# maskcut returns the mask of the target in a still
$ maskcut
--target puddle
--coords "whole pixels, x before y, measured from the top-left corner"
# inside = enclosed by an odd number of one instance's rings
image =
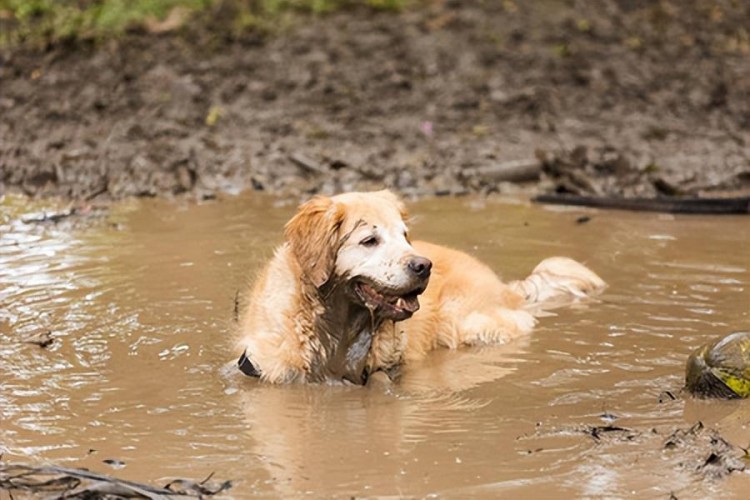
[[[721,333],[750,328],[750,228],[745,217],[677,217],[649,214],[564,210],[473,199],[434,199],[412,204],[414,236],[466,250],[488,263],[507,279],[523,278],[542,258],[561,253],[587,263],[610,284],[602,303],[544,318],[533,335],[517,344],[456,352],[441,351],[407,372],[401,385],[354,388],[306,386],[262,386],[225,369],[233,357],[232,323],[235,294],[270,256],[293,209],[254,194],[200,205],[148,200],[115,206],[107,222],[92,229],[69,231],[19,221],[19,208],[7,199],[0,209],[0,451],[8,461],[45,461],[115,473],[120,477],[157,483],[173,477],[233,479],[232,495],[400,495],[577,497],[586,496],[731,496],[747,490],[750,475],[741,472],[716,481],[695,473],[694,457],[662,446],[674,429],[688,428],[700,420],[741,447],[750,444],[750,409],[745,402],[711,403],[665,397],[664,392],[679,393],[686,356],[695,347]],[[47,350],[22,340],[48,332],[55,341]],[[594,438],[588,431],[610,425],[627,430],[604,429]],[[583,213],[592,218],[582,225],[575,222]]]

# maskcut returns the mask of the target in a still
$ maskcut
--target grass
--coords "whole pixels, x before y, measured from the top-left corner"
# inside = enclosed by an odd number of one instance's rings
[[[176,29],[184,24],[209,17],[219,12],[232,12],[225,21],[231,25],[227,27],[233,32],[256,29],[267,31],[275,25],[283,23],[284,16],[294,13],[323,14],[361,4],[376,10],[402,10],[410,0],[0,0],[0,46],[16,46],[20,45],[41,46],[67,41],[100,40],[117,37],[132,29],[149,29],[153,31],[166,31]]]
[[[212,0],[32,0],[0,0],[0,22],[3,26],[0,42],[6,45],[47,43],[67,40],[97,38],[122,34],[127,29],[144,23],[148,20],[164,19],[172,9],[179,7],[192,11],[206,9]]]

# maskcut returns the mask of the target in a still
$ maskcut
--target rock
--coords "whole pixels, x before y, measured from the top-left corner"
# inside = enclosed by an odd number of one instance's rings
[[[686,389],[691,393],[699,397],[728,399],[747,398],[750,394],[750,332],[734,332],[722,338],[698,348],[689,356],[686,367]]]

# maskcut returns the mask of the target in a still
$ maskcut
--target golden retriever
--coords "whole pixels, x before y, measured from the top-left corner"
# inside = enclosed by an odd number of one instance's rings
[[[383,371],[393,377],[402,363],[421,358],[433,349],[505,342],[532,331],[538,312],[599,292],[605,285],[601,278],[581,264],[562,256],[544,260],[526,280],[504,284],[490,268],[463,252],[424,242],[410,241],[405,207],[389,190],[369,193],[347,193],[332,197],[317,196],[303,204],[285,227],[285,240],[256,281],[238,326],[243,352],[238,365],[243,372],[269,382],[345,382],[364,385],[372,372]]]

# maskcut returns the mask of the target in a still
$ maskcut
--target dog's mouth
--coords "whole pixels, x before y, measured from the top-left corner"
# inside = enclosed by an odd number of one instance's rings
[[[385,291],[381,292],[371,285],[364,282],[360,281],[355,284],[354,288],[363,305],[372,311],[377,311],[387,318],[398,321],[411,317],[420,307],[418,296],[425,291],[425,287],[421,286],[404,293]]]

